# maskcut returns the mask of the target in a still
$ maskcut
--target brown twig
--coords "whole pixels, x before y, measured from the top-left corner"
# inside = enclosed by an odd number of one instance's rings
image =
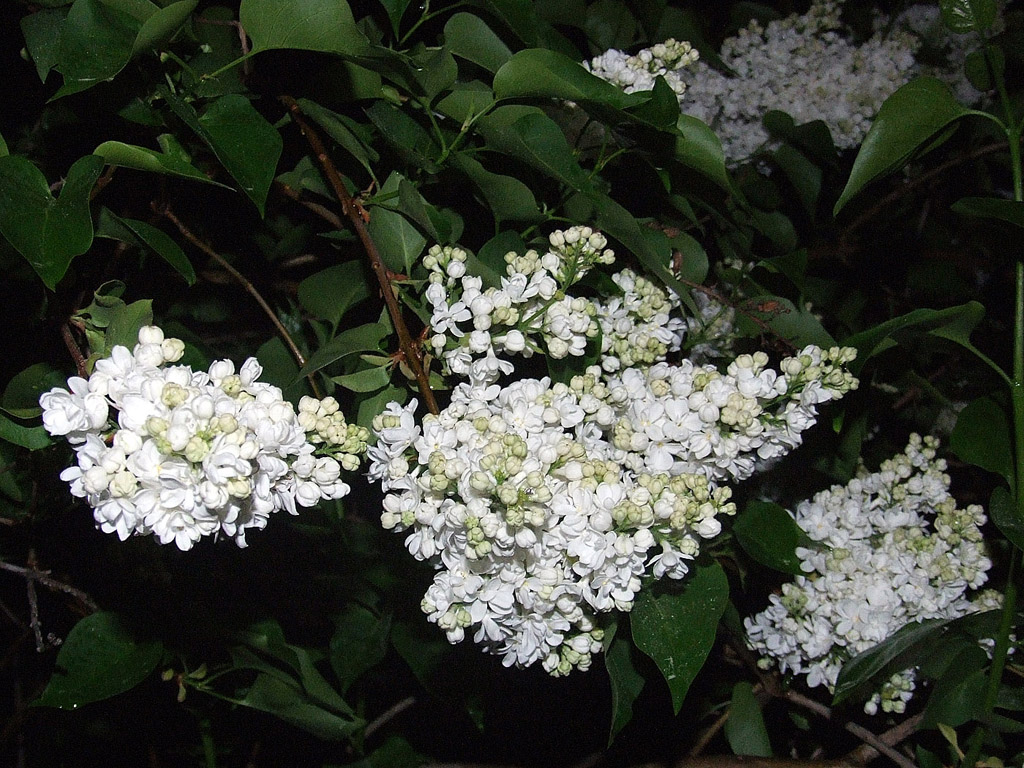
[[[65,592],[75,598],[86,608],[91,612],[99,612],[99,607],[87,593],[51,576],[49,570],[39,570],[34,566],[24,567],[15,565],[4,561],[0,561],[0,570],[5,570],[19,575],[27,580],[37,582],[52,590]]]
[[[849,733],[858,739],[875,752],[859,752],[855,751],[850,755],[880,754],[886,756],[902,768],[918,768],[914,762],[892,747],[898,740],[891,743],[868,729],[854,722],[841,720],[830,707],[793,690],[786,689],[778,675],[761,669],[757,665],[757,660],[741,639],[730,635],[727,639],[728,646],[758,678],[764,690],[773,697],[779,698],[813,713],[826,720],[839,724]],[[853,758],[849,756],[841,764],[853,764]],[[913,728],[899,739],[900,740],[913,733]]]
[[[409,696],[398,702],[368,724],[365,729],[363,734],[364,740],[368,740],[371,735],[403,712],[413,706],[416,702],[415,696]]]
[[[70,323],[66,322],[61,327],[61,334],[65,344],[75,364],[78,375],[84,378],[88,376],[87,369],[87,361],[76,341],[72,332]]]
[[[36,649],[37,653],[43,653],[45,649],[39,615],[38,599],[35,587],[35,580],[27,576],[25,580],[26,586],[27,599],[29,606],[29,624],[34,636]],[[29,561],[33,570],[35,570],[34,555],[30,550],[29,557]]]
[[[381,288],[385,303],[399,338],[400,349],[418,384],[420,392],[430,413],[439,414],[437,403],[429,383],[429,376],[424,366],[421,349],[414,342],[402,315],[389,275],[378,250],[365,225],[363,218],[365,212],[349,193],[339,172],[329,157],[325,146],[317,133],[303,116],[300,106],[292,97],[285,95],[280,97],[309,143],[315,157],[340,203],[343,215],[347,217],[362,243]]]
[[[274,185],[277,190],[287,197],[297,202],[311,211],[335,228],[339,230],[344,228],[343,220],[327,207],[315,202],[301,198],[301,193],[290,185],[275,181]]]
[[[872,731],[854,722],[843,722],[843,728],[879,754],[883,754],[902,768],[917,768],[916,763],[899,752]],[[793,690],[787,690],[782,694],[783,699],[814,713],[827,720],[835,720],[833,711],[827,706]]]
[[[306,360],[293,339],[276,314],[252,283],[209,245],[194,234],[174,213],[168,205],[160,206],[154,204],[154,210],[175,225],[183,236],[191,243],[212,259],[239,283],[254,299],[270,320],[297,362],[300,368],[305,365]],[[316,397],[323,397],[312,374],[306,376]]]
[[[917,714],[903,721],[879,736],[880,740],[892,748],[916,732],[923,718],[923,714]],[[880,755],[879,751],[869,744],[862,744],[847,755],[847,759],[860,765],[865,765]]]
[[[89,201],[92,202],[103,190],[111,181],[116,169],[115,165],[109,165],[102,175],[97,180],[94,184],[89,196]]]

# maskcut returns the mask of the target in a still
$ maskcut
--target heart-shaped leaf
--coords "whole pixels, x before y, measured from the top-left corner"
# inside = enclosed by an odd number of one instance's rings
[[[0,231],[29,262],[51,291],[64,276],[73,258],[87,251],[93,241],[93,228],[89,205],[90,193],[103,168],[103,159],[92,154],[81,158],[70,168],[59,198],[54,198],[44,174],[23,157],[9,155],[0,158]]]

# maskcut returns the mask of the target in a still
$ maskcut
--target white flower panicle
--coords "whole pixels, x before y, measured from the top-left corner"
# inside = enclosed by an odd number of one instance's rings
[[[622,295],[596,302],[598,322],[602,333],[601,366],[607,372],[638,366],[648,366],[665,360],[669,352],[677,352],[681,347],[687,323],[679,314],[680,302],[676,295],[659,287],[653,282],[629,269],[625,269],[611,277],[622,290]]]
[[[688,42],[669,39],[664,42],[630,55],[612,48],[582,65],[598,77],[620,87],[627,93],[652,90],[657,76],[662,76],[680,99],[688,87],[680,72],[698,61],[699,54]]]
[[[676,366],[660,363],[647,370],[628,369],[607,381],[609,396],[620,412],[609,437],[617,450],[615,458],[635,471],[701,473],[713,481],[744,480],[766,463],[781,457],[802,443],[802,433],[815,423],[819,404],[840,398],[859,384],[844,366],[855,358],[855,349],[836,347],[826,350],[810,345],[795,356],[782,360],[778,370],[767,368],[768,356],[762,352],[738,356],[723,373],[711,365],[698,366],[686,359]]]
[[[589,300],[567,296],[565,292],[596,264],[609,264],[615,258],[603,235],[587,227],[574,227],[550,234],[548,249],[544,254],[532,249],[521,255],[513,252],[506,255],[506,274],[499,287],[483,289],[481,279],[465,273],[466,253],[458,248],[433,246],[424,262],[431,274],[425,296],[431,308],[431,347],[435,355],[441,358],[447,371],[476,380],[495,380],[500,372],[511,372],[511,364],[497,359],[498,354],[508,353],[529,357],[540,351],[554,359],[583,355],[589,339],[599,334],[595,305]]]
[[[423,601],[423,611],[457,643],[471,627],[475,641],[511,665],[525,666],[538,662],[555,676],[588,667],[601,645],[602,632],[596,613],[630,609],[644,574],[682,578],[702,539],[721,531],[715,515],[735,513],[729,487],[714,488],[703,474],[630,473],[609,457],[616,451],[606,442],[582,437],[611,427],[614,416],[603,387],[577,376],[570,385],[553,384],[547,379],[521,379],[504,388],[458,385],[447,409],[417,425],[412,415],[415,403],[403,409],[394,403],[374,424],[380,440],[370,451],[370,477],[380,478],[385,491],[383,527],[409,533],[405,544],[417,559],[438,561],[439,570]]]
[[[368,431],[345,424],[332,397],[322,401],[304,397],[299,418],[277,387],[258,381],[262,369],[255,358],[249,358],[237,373],[231,360],[215,361],[205,373],[177,364],[185,347],[178,339],[166,339],[159,327],[142,327],[134,350],[115,345],[109,357],[98,360],[89,379],[69,378],[69,389],[54,388],[40,397],[44,425],[50,434],[64,436],[76,451],[77,463],[60,474],[71,486],[71,493],[89,502],[99,529],[125,539],[132,535],[153,535],[163,544],[173,543],[181,550],[190,549],[202,536],[222,533],[244,547],[247,529],[265,527],[270,514],[284,508],[294,515],[298,506],[310,507],[325,499],[339,499],[350,491],[341,478],[342,469],[354,469],[366,447]]]
[[[884,36],[881,31],[858,46],[844,33],[840,19],[841,0],[815,0],[806,14],[791,16],[762,26],[755,21],[722,44],[721,58],[736,76],[725,75],[702,63],[696,65],[682,110],[710,124],[721,140],[726,157],[732,164],[747,158],[770,141],[762,122],[765,113],[776,108],[790,114],[798,125],[820,119],[828,125],[837,148],[850,148],[860,144],[883,101],[914,75],[917,38],[900,31]]]
[[[976,504],[960,510],[950,493],[945,461],[937,457],[938,439],[914,435],[903,453],[883,463],[879,471],[871,474],[864,468],[845,486],[835,486],[796,506],[795,521],[819,547],[796,549],[805,575],[783,586],[781,595],[772,595],[768,608],[745,621],[750,647],[763,655],[763,664],[777,663],[783,672],[805,676],[808,686],[824,685],[832,691],[844,661],[877,645],[907,623],[931,618],[950,619],[994,607],[999,598],[987,591],[971,602],[966,594],[984,584],[991,565],[982,540],[983,509]],[[872,715],[878,711],[902,713],[915,688],[913,669],[896,674],[865,704],[865,711]]]
[[[649,368],[624,368],[611,376],[595,365],[566,384],[525,378],[501,387],[489,376],[456,386],[449,407],[417,424],[414,402],[404,408],[393,402],[373,423],[378,442],[369,448],[369,478],[380,481],[386,494],[381,522],[386,529],[409,532],[405,544],[416,558],[435,562],[440,569],[423,602],[423,611],[457,643],[472,628],[475,641],[510,665],[540,664],[553,675],[588,667],[601,639],[599,613],[629,610],[645,576],[683,578],[704,540],[722,531],[718,515],[735,513],[727,481],[744,479],[763,461],[779,456],[799,444],[801,432],[814,422],[816,404],[840,397],[857,383],[841,366],[853,359],[853,350],[809,347],[770,371],[765,354],[739,357],[724,374],[711,366],[655,364]],[[633,275],[623,286],[637,297],[645,293]]]

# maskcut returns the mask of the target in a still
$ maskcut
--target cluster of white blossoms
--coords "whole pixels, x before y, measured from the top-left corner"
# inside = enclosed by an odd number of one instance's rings
[[[500,288],[481,289],[465,272],[466,255],[457,248],[433,248],[427,258],[434,349],[464,381],[455,387],[448,407],[417,422],[415,401],[404,407],[394,402],[373,422],[378,441],[368,449],[370,479],[380,482],[385,495],[381,520],[384,528],[407,533],[406,546],[415,558],[435,562],[438,571],[422,602],[423,611],[457,643],[470,631],[475,641],[510,665],[526,666],[538,662],[552,675],[587,668],[602,642],[601,613],[630,610],[645,577],[683,579],[703,540],[721,532],[720,515],[735,513],[729,484],[800,444],[801,433],[814,423],[817,405],[845,395],[857,382],[842,366],[854,358],[853,350],[809,347],[770,370],[766,354],[740,356],[722,372],[710,365],[667,364],[665,355],[679,348],[686,323],[670,317],[679,301],[628,269],[615,276],[623,296],[601,301],[566,296],[565,291],[591,264],[611,262],[603,237],[586,227],[553,234],[549,252],[507,256],[508,273]],[[604,330],[604,357],[566,384],[528,377],[500,386],[497,379],[513,367],[498,354],[552,351],[554,307],[565,306]],[[581,325],[557,354],[576,354],[591,336]],[[466,336],[487,332],[486,345],[465,342]],[[518,330],[522,342],[510,345],[508,339]]]
[[[883,101],[915,74],[917,38],[898,29],[885,36],[881,31],[859,46],[845,34],[840,19],[841,0],[815,0],[806,14],[791,16],[762,26],[754,20],[736,36],[725,40],[719,55],[735,75],[726,75],[700,62],[694,69],[682,110],[709,124],[720,138],[728,162],[734,163],[744,160],[768,143],[770,137],[762,122],[765,112],[781,109],[793,117],[797,125],[821,119],[828,125],[837,148],[851,148],[860,144]]]
[[[431,273],[425,296],[431,308],[431,348],[452,374],[478,379],[488,377],[496,380],[499,374],[511,372],[511,364],[496,357],[504,353],[530,357],[538,351],[554,359],[583,355],[589,340],[599,334],[594,302],[566,295],[567,289],[581,279],[593,265],[611,263],[614,257],[603,235],[587,227],[578,226],[554,232],[549,238],[550,247],[543,253],[531,249],[522,255],[511,252],[506,255],[506,276],[502,277],[500,286],[483,289],[481,278],[465,273],[466,253],[457,247],[432,247],[423,263]]]
[[[687,84],[682,75],[684,69],[696,63],[699,57],[698,51],[687,42],[670,39],[642,50],[633,55],[612,48],[582,65],[591,73],[621,88],[627,93],[652,90],[657,76],[662,76],[681,100],[687,88]]]
[[[244,547],[246,530],[265,527],[271,513],[284,509],[295,515],[298,506],[310,508],[324,499],[340,499],[350,491],[341,477],[342,468],[354,470],[366,448],[369,430],[345,423],[333,398],[302,398],[299,415],[278,388],[258,380],[263,368],[251,357],[237,371],[230,360],[215,361],[205,372],[174,364],[185,350],[181,340],[165,338],[159,327],[145,326],[133,351],[116,345],[108,357],[97,360],[90,378],[71,377],[67,389],[55,388],[41,396],[43,425],[51,435],[64,436],[75,450],[78,464],[61,472],[74,496],[87,499],[99,528],[124,540],[132,535],[153,535],[163,544],[173,543],[181,550],[189,550],[202,536],[222,533]]]
[[[602,333],[601,366],[607,373],[638,366],[648,366],[664,360],[669,352],[677,352],[681,347],[688,322],[679,315],[681,302],[675,294],[665,290],[652,281],[627,268],[611,277],[622,291],[622,295],[595,302],[598,322]]]
[[[870,473],[863,467],[845,487],[836,485],[799,504],[794,515],[797,524],[819,547],[796,549],[806,574],[783,586],[781,595],[772,595],[768,609],[744,621],[751,647],[764,655],[763,664],[777,663],[783,672],[806,676],[808,686],[826,685],[832,691],[844,661],[877,645],[907,623],[931,618],[950,619],[998,606],[998,594],[986,591],[969,601],[967,591],[983,585],[991,565],[982,540],[983,509],[975,504],[959,510],[950,493],[945,461],[937,457],[938,439],[914,434],[902,454],[884,462],[878,472]],[[913,669],[895,675],[865,704],[865,712],[903,712],[915,686]]]

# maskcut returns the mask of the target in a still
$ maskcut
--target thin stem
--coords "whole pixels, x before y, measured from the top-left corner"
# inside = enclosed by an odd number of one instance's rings
[[[320,137],[304,117],[299,105],[291,96],[283,95],[281,99],[312,148],[314,155],[339,201],[343,214],[347,216],[363,245],[381,289],[383,297],[393,324],[398,335],[400,348],[417,381],[420,392],[429,411],[435,414],[440,412],[429,382],[429,376],[423,364],[422,350],[414,341],[405,322],[391,282],[391,277],[363,220],[364,209],[350,195],[339,172],[331,160]]]
[[[295,342],[276,314],[252,283],[209,245],[194,234],[174,213],[169,206],[154,206],[154,210],[174,224],[186,239],[215,261],[237,281],[254,299],[270,320],[297,362],[300,368],[305,365],[305,359]],[[307,378],[317,399],[323,397],[311,373]]]
[[[303,199],[300,192],[289,185],[279,182],[275,182],[275,188],[279,190],[282,194],[303,206],[337,229],[340,230],[344,228],[344,224],[341,218],[327,207],[313,201]]]
[[[20,575],[27,580],[37,582],[52,590],[61,591],[73,596],[92,612],[96,612],[100,609],[88,594],[72,586],[50,576],[48,571],[39,570],[34,567],[22,567],[0,560],[0,570],[5,570]]]
[[[65,344],[75,364],[78,375],[84,379],[88,375],[86,359],[73,336],[70,323],[66,322],[61,327],[61,334]]]
[[[398,702],[368,724],[363,733],[363,740],[369,739],[371,735],[400,714],[411,707],[416,703],[416,698],[412,695]]]

